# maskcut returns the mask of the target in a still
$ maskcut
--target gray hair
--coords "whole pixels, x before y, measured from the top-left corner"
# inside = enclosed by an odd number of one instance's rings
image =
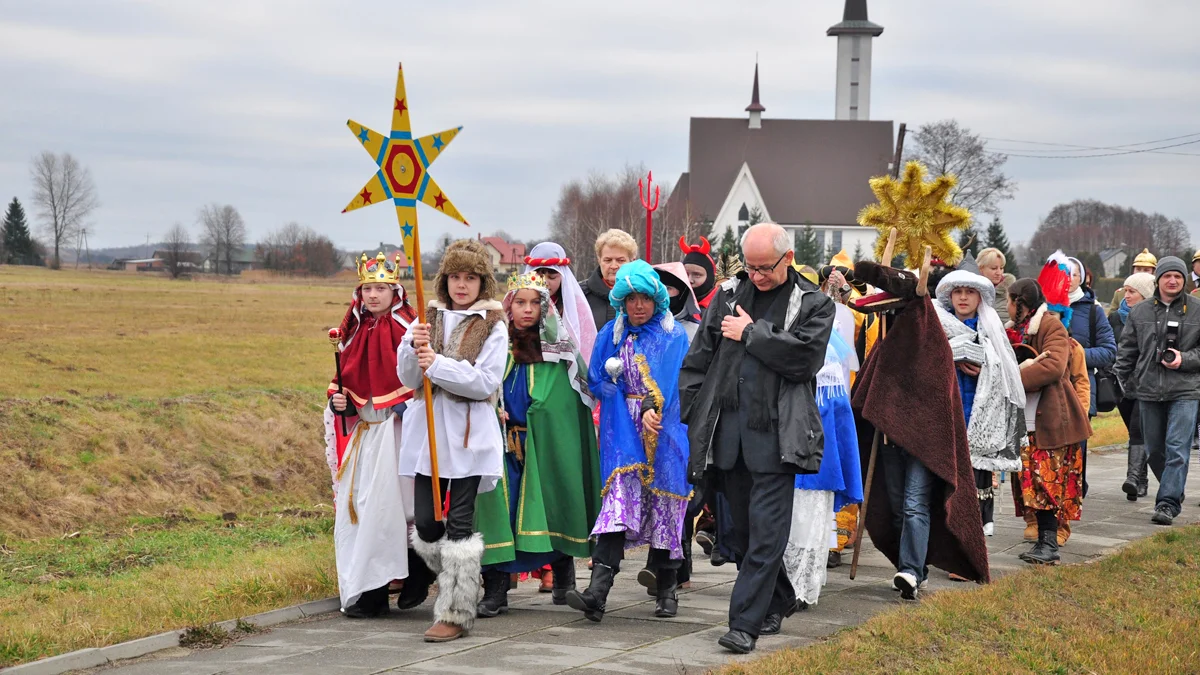
[[[746,243],[752,232],[760,231],[769,234],[772,245],[776,253],[781,256],[793,250],[793,238],[788,234],[787,230],[778,224],[773,222],[763,222],[751,226],[744,232],[740,241],[740,247],[744,251]]]

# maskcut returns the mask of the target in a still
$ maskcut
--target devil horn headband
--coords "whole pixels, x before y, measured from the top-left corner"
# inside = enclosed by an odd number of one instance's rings
[[[709,242],[705,237],[701,236],[699,245],[694,245],[688,244],[685,237],[681,236],[679,240],[679,246],[683,253],[700,253],[705,255],[709,255],[711,250],[711,246]]]

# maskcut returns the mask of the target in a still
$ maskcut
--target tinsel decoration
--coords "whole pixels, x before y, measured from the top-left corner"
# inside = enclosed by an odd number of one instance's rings
[[[745,269],[738,255],[725,252],[719,253],[715,262],[715,277],[718,284],[726,280],[735,276]]]
[[[910,265],[923,259],[923,246],[930,245],[934,256],[949,265],[956,265],[962,259],[962,251],[952,237],[951,231],[968,227],[972,216],[967,209],[948,203],[947,198],[957,181],[953,175],[943,175],[926,182],[927,168],[917,161],[908,161],[900,181],[889,176],[873,177],[869,183],[878,203],[865,206],[858,215],[858,224],[876,228],[880,233],[875,245],[875,257],[888,266],[892,261],[882,259],[891,227],[897,228],[896,253],[905,253]]]

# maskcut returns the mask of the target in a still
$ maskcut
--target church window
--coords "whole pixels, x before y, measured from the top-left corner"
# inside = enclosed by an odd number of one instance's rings
[[[746,204],[743,203],[738,213],[738,220],[742,222],[746,222],[750,219],[749,210]]]

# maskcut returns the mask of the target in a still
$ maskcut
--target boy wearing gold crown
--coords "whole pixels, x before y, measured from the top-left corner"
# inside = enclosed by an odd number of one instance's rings
[[[511,276],[503,303],[509,323],[510,350],[500,400],[500,417],[506,432],[505,474],[501,488],[478,496],[476,524],[487,545],[483,560],[484,597],[478,606],[478,617],[493,617],[508,611],[507,597],[511,574],[549,567],[553,570],[552,600],[555,605],[565,605],[567,591],[575,589],[574,558],[590,556],[589,535],[600,508],[600,469],[591,411],[595,404],[586,382],[587,370],[581,353],[553,307],[545,279],[535,272]]]
[[[439,591],[434,607],[435,624],[424,634],[427,642],[451,641],[468,634],[476,615],[484,542],[474,528],[476,495],[493,490],[504,473],[504,444],[495,408],[504,374],[508,348],[508,333],[501,304],[494,299],[495,285],[490,256],[481,242],[461,239],[448,246],[435,278],[436,300],[429,303],[429,324],[414,324],[399,348],[399,374],[402,384],[419,391],[426,377],[432,386],[432,403],[417,395],[406,410],[400,474],[415,477],[414,494],[417,537],[413,537],[413,546],[437,576]],[[449,498],[443,521],[435,521],[426,406],[432,404],[441,493]]]
[[[333,476],[336,509],[334,541],[342,611],[349,618],[367,618],[386,615],[389,581],[410,577],[407,521],[412,521],[413,505],[412,481],[398,474],[400,418],[396,411],[402,411],[413,393],[397,379],[396,350],[416,314],[398,280],[398,261],[388,261],[382,252],[372,261],[364,254],[358,265],[359,284],[353,293],[351,305],[332,339],[336,339],[341,361],[340,375],[328,388],[329,406],[325,414],[327,456]],[[400,607],[420,605],[425,596],[413,598],[410,591],[401,595]],[[346,418],[345,426],[335,421],[335,415]]]

